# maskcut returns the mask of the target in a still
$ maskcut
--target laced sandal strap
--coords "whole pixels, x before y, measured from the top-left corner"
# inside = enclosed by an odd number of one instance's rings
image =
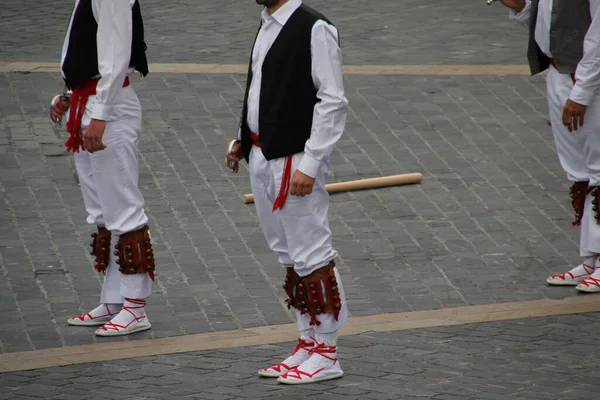
[[[317,354],[323,357],[333,361],[337,361],[338,359],[337,357],[333,357],[326,355],[329,354],[336,354],[337,352],[337,347],[335,346],[327,346],[323,343],[319,343],[310,350],[309,353],[310,355],[315,354]]]
[[[324,369],[325,368],[320,368],[318,369],[314,372],[312,374],[301,370],[297,367],[289,371],[282,376],[285,378],[294,378],[300,380],[301,380],[303,376],[310,378],[311,378]]]
[[[136,306],[132,306],[124,305],[122,309],[123,310],[128,312],[132,315],[136,322],[138,322],[143,319],[145,318],[145,316],[137,317],[134,312],[130,311],[132,310],[145,308],[146,304],[146,301],[142,300],[132,299],[126,298],[125,300],[130,303],[137,304]]]
[[[571,279],[573,279],[574,280],[578,278],[590,276],[591,272],[587,272],[586,268],[586,272],[578,275],[575,275],[571,272],[570,271],[562,273],[555,274],[551,276],[551,278],[558,279],[566,280],[568,275]],[[586,267],[584,264],[584,268]]]
[[[90,314],[92,313],[87,313],[83,315],[78,315],[71,318],[76,319],[77,319],[81,321],[85,321],[86,317],[93,321],[94,320],[100,318],[107,317],[111,317],[117,314],[118,313],[111,313],[109,308],[107,304],[104,304],[104,305],[106,309],[106,314],[102,315],[95,316],[95,317]]]
[[[90,313],[86,313],[88,314],[80,315],[78,315],[71,318],[76,319],[77,319],[81,321],[84,321],[87,316],[90,320],[94,320],[95,318],[99,318],[103,316],[96,317],[92,317]]]
[[[99,329],[106,331],[107,331],[110,329],[111,329],[118,332],[119,330],[124,329],[122,330],[126,329],[126,327],[119,324],[111,323],[113,322],[109,322],[105,324]]]
[[[315,342],[313,338],[313,342],[308,342],[301,338],[298,338],[298,343],[295,348],[292,354],[293,355],[294,355],[299,351],[302,349],[309,351],[314,347],[316,342]]]
[[[139,306],[144,307],[146,306],[146,302],[145,300],[133,299],[129,298],[125,298],[126,301],[131,303],[136,304]]]
[[[280,369],[284,368],[289,371],[289,370],[293,369],[284,363],[278,363],[278,364],[267,367],[263,369],[264,371],[273,370],[279,373],[283,371]]]
[[[600,287],[600,279],[598,279],[591,277],[589,277],[585,279],[580,283],[586,286],[593,286]]]

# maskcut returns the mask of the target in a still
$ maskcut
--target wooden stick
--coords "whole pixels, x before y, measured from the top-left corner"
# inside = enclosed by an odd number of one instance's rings
[[[331,194],[340,192],[370,189],[393,186],[412,184],[416,184],[421,182],[423,177],[421,173],[411,173],[409,174],[402,174],[382,177],[335,183],[324,185],[327,192]],[[253,194],[244,194],[243,199],[245,204],[249,204],[254,202]]]

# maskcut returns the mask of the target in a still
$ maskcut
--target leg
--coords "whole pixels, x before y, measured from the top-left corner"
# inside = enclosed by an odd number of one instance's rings
[[[99,197],[96,190],[91,161],[90,158],[90,153],[84,151],[74,154],[74,159],[76,170],[80,184],[83,199],[85,208],[88,214],[87,222],[92,225],[103,227],[105,226]]]
[[[341,276],[333,261],[338,253],[332,248],[331,233],[328,220],[329,196],[325,189],[326,172],[322,170],[316,179],[312,194],[304,197],[290,196],[285,206],[279,213],[288,243],[290,257],[294,262],[294,269],[303,284],[302,288],[296,286],[296,293],[304,291],[293,304],[297,309],[298,323],[301,330],[314,328],[314,348],[309,352],[310,357],[295,369],[284,374],[279,378],[279,382],[289,384],[298,384],[309,383],[337,378],[344,376],[337,355],[337,342],[338,330],[348,319],[348,311]],[[272,167],[276,182],[280,182],[283,169],[283,160],[276,160]],[[293,157],[293,172],[301,159],[303,153]]]
[[[278,213],[272,213],[274,199],[277,195],[275,182],[268,162],[258,147],[252,147],[249,166],[251,185],[255,204],[262,231],[269,246],[279,257],[278,261],[283,267],[292,268],[294,264],[288,254],[288,246]],[[284,373],[296,367],[309,358],[309,352],[314,346],[312,337],[314,333],[312,326],[304,329],[300,328],[300,337],[297,345],[291,355],[280,363],[263,368],[257,373],[264,377],[278,377]],[[300,325],[301,319],[298,319]]]
[[[110,268],[105,282],[118,283],[118,295],[114,287],[102,293],[107,297],[124,299],[124,305],[121,312],[95,333],[102,336],[122,335],[149,329],[151,326],[145,313],[145,298],[150,295],[152,287],[153,257],[147,226],[148,220],[144,208],[144,199],[138,187],[139,172],[137,150],[141,129],[141,109],[137,97],[131,88],[124,88],[119,94],[119,98],[107,123],[103,139],[106,149],[89,155],[94,180],[106,227],[120,248],[125,237],[131,246],[127,251],[121,251],[122,256],[111,257]],[[152,269],[146,268],[149,264],[142,262],[141,253],[148,250],[152,260]],[[137,256],[135,263],[127,264],[128,268],[123,269],[123,259],[131,256],[134,252]],[[147,242],[148,247],[140,243]]]
[[[551,66],[547,75],[547,93],[550,117],[552,130],[560,163],[567,176],[568,180],[572,182],[589,181],[588,171],[584,155],[584,150],[586,139],[583,135],[571,134],[563,124],[562,120],[563,110],[565,104],[572,90],[573,84],[570,76],[561,74]]]
[[[594,271],[595,260],[596,254],[587,250],[585,245],[587,234],[586,221],[588,208],[585,197],[590,176],[585,156],[586,140],[585,135],[570,133],[563,124],[562,119],[563,107],[569,97],[573,84],[570,76],[561,74],[551,66],[547,76],[547,92],[550,118],[557,151],[560,163],[569,180],[574,183],[571,192],[572,202],[576,213],[574,225],[581,223],[580,255],[585,258],[583,263],[567,272],[552,275],[545,281],[552,285],[577,285]]]
[[[123,300],[119,294],[120,284],[119,271],[111,266],[115,261],[111,250],[115,240],[111,241],[111,234],[103,227],[105,226],[101,203],[97,191],[90,157],[90,153],[84,151],[74,154],[75,165],[79,180],[85,207],[88,214],[87,222],[98,227],[98,233],[94,233],[95,237],[92,246],[92,254],[96,256],[96,262],[95,269],[106,274],[102,288],[101,301],[100,305],[86,314],[74,316],[67,321],[69,325],[82,326],[93,326],[102,325],[107,322],[120,311]],[[106,247],[106,251],[102,251],[102,247]]]
[[[600,252],[600,138],[598,134],[600,127],[600,96],[596,96],[593,101],[589,104],[585,116],[585,125],[573,134],[582,136],[586,138],[585,157],[587,167],[590,178],[589,186],[591,190],[586,199],[586,203],[581,230],[581,255],[593,255],[597,256]],[[580,291],[590,293],[600,292],[600,262],[596,261],[596,269],[590,276],[582,281],[576,288]]]
[[[277,194],[276,190],[277,188],[269,166],[270,162],[266,160],[260,148],[253,146],[250,156],[249,163],[250,181],[256,209],[260,225],[268,245],[279,257],[279,263],[283,266],[291,266],[295,263],[290,259],[288,252],[288,246],[281,222],[278,214],[272,212],[273,204]]]

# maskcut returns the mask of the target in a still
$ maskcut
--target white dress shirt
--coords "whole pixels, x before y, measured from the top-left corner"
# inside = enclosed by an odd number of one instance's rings
[[[329,157],[335,145],[343,133],[348,109],[348,102],[344,94],[341,51],[339,46],[337,28],[319,19],[313,26],[311,40],[312,76],[319,100],[314,109],[311,135],[305,146],[304,155],[298,167],[300,171],[309,176],[315,178],[322,165],[329,169]],[[302,4],[302,0],[290,0],[270,16],[265,8],[262,13],[262,26],[257,36],[252,55],[252,79],[249,91],[247,123],[252,132],[260,134],[259,121],[260,92],[262,77],[262,66],[268,52],[283,27],[290,17]]]
[[[584,40],[584,54],[582,59],[579,63],[575,75],[576,82],[570,95],[571,100],[584,105],[588,105],[597,93],[600,86],[600,0],[590,0],[590,10],[592,21]],[[536,21],[535,39],[542,52],[547,56],[552,58],[550,51],[550,34],[553,0],[539,0],[538,13]],[[531,14],[531,0],[526,0],[526,6],[519,14],[510,9],[510,18],[528,27]]]
[[[96,91],[96,99],[92,112],[92,119],[107,120],[118,93],[122,87],[125,77],[133,72],[134,68],[128,68],[131,56],[132,35],[132,10],[135,0],[92,0],[92,8],[94,17],[98,25],[97,36],[98,64],[100,79]],[[63,45],[61,63],[61,67],[67,53],[73,16],[79,4],[79,0],[76,0],[72,15]]]

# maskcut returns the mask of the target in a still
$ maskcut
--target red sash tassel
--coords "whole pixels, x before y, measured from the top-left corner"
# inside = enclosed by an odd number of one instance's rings
[[[81,124],[89,97],[95,95],[98,82],[101,78],[95,78],[88,81],[82,86],[77,88],[72,91],[70,103],[69,118],[66,126],[66,130],[69,134],[69,138],[65,141],[66,150],[69,152],[77,152],[84,149],[84,142],[81,130]],[[126,77],[124,82],[123,87],[129,86],[129,77]]]
[[[272,211],[282,210],[285,205],[289,192],[291,181],[292,159],[292,155],[286,157],[284,167],[280,189],[279,193],[274,202],[273,209]],[[259,134],[251,133],[252,144],[260,148]]]

